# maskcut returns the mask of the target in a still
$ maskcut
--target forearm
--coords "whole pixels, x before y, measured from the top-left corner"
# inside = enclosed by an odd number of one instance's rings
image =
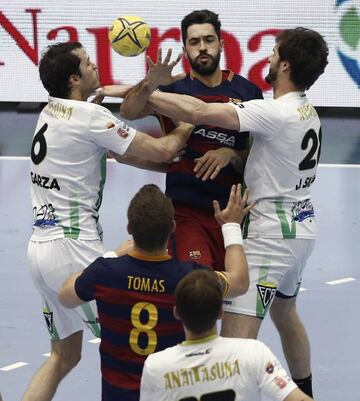
[[[151,171],[164,173],[168,171],[169,163],[163,162],[156,162],[145,159],[144,158],[127,155],[128,154],[120,155],[112,152],[108,152],[117,162],[128,165],[138,168]]]
[[[77,296],[75,289],[75,282],[82,272],[82,271],[79,272],[74,274],[65,280],[62,286],[58,295],[59,300],[65,307],[69,308],[73,308],[82,304],[86,302],[82,300]]]
[[[144,117],[150,113],[151,109],[147,103],[151,94],[155,88],[155,87],[151,85],[147,78],[144,78],[140,83],[130,89],[127,93],[121,106],[120,111],[120,116],[126,119],[131,120]]]
[[[197,120],[197,116],[207,105],[206,103],[194,97],[186,95],[181,95],[157,91],[152,93],[149,99],[149,104],[154,110],[163,115],[167,116],[176,121],[184,121],[195,125],[202,122]]]
[[[242,245],[232,245],[226,248],[225,261],[225,271],[228,277],[230,285],[228,294],[227,294],[226,298],[232,298],[236,296],[242,295],[246,293],[248,289],[249,285],[249,278],[247,260]]]

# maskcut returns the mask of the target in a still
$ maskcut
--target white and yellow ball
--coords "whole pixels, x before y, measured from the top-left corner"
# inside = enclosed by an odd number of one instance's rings
[[[136,56],[144,52],[149,46],[151,38],[151,31],[149,26],[144,19],[138,16],[122,16],[113,21],[112,26],[110,27],[108,36],[112,47],[116,52],[123,56],[128,57]]]

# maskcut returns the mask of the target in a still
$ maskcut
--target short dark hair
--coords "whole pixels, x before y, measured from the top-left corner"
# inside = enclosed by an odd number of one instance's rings
[[[214,272],[209,270],[195,270],[184,277],[178,284],[175,291],[175,304],[178,315],[186,328],[192,332],[199,334],[210,329],[215,325],[222,307],[223,295],[220,282]]]
[[[301,27],[284,30],[277,36],[276,41],[278,44],[278,50],[279,56],[282,61],[288,61],[290,64],[290,78],[297,88],[304,90],[309,89],[312,85],[324,71],[327,64],[328,50],[327,44],[323,37],[317,32],[313,30]]]
[[[174,208],[170,199],[154,184],[147,184],[140,189],[135,195],[131,201],[127,213],[129,230],[133,237],[135,243],[142,249],[146,251],[151,251],[156,250],[164,246],[167,242],[173,227],[174,213]]]
[[[46,51],[43,54],[39,66],[40,79],[41,79],[43,85],[48,92],[50,96],[61,98],[68,98],[70,94],[71,90],[69,82],[69,79],[72,74],[82,75],[79,68],[81,60],[76,54],[72,53],[72,51],[83,47],[80,42],[63,42],[48,46]]]
[[[217,14],[207,9],[201,10],[196,10],[192,12],[187,15],[182,19],[181,24],[182,40],[184,45],[186,44],[187,32],[188,27],[195,24],[203,24],[208,23],[213,25],[214,29],[219,40],[221,36],[221,23]]]

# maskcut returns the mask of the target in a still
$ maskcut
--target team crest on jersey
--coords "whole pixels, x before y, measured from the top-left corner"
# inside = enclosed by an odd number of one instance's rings
[[[115,127],[115,123],[111,121],[106,123],[106,128],[110,129],[114,127]]]
[[[49,312],[45,310],[43,310],[43,313],[48,330],[53,336],[54,332],[54,327],[53,316],[53,312]]]
[[[192,259],[199,259],[202,255],[201,256],[201,251],[199,250],[192,250],[190,251],[189,252],[189,257]]]
[[[275,295],[277,288],[275,284],[266,282],[262,282],[262,283],[257,284],[257,289],[264,309],[266,309],[270,304]]]

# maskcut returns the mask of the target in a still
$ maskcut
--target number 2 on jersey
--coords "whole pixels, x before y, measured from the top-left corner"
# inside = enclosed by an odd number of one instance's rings
[[[137,302],[133,307],[131,311],[131,321],[133,328],[130,332],[129,340],[129,344],[132,350],[137,354],[144,355],[148,355],[154,352],[156,348],[157,344],[157,335],[154,329],[158,321],[158,311],[155,305],[150,303],[144,302]],[[142,333],[147,336],[147,345],[145,348],[141,348],[139,344],[139,337]],[[148,320],[144,323],[140,320],[140,316],[143,311],[146,311],[148,315]]]
[[[312,169],[318,164],[320,157],[321,151],[322,131],[320,126],[319,135],[312,129],[308,130],[305,135],[302,141],[301,146],[302,150],[307,150],[311,141],[311,146],[309,151],[305,157],[299,165],[299,170],[302,171]],[[313,158],[316,152],[317,150],[317,157]]]
[[[46,155],[47,149],[47,145],[46,140],[44,134],[48,127],[48,123],[45,123],[36,134],[33,139],[31,150],[31,158],[32,162],[36,165],[40,164],[44,159]],[[37,146],[36,152],[35,154],[35,149]]]

